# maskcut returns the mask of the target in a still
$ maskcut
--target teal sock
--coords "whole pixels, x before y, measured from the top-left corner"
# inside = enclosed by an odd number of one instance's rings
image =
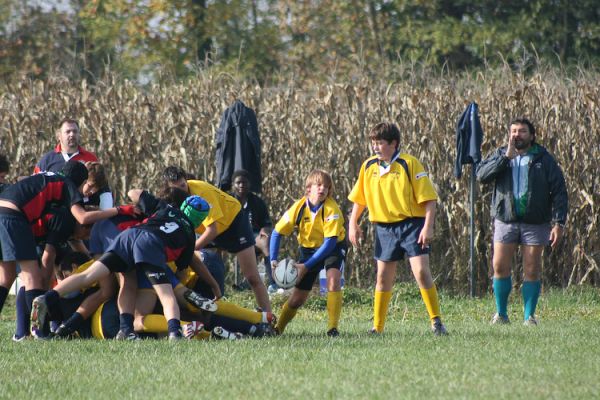
[[[541,289],[541,281],[524,281],[522,287],[522,292],[524,307],[524,320],[528,320],[530,316],[534,316]]]
[[[511,276],[504,278],[493,278],[493,287],[496,303],[497,312],[500,316],[504,317],[508,317],[507,312],[508,298],[512,288],[512,280]]]

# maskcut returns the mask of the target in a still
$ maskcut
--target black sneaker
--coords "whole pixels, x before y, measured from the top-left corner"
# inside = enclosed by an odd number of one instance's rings
[[[137,333],[132,331],[128,332],[124,330],[119,330],[115,337],[113,338],[116,340],[120,340],[133,341],[140,340],[139,335],[138,337]]]
[[[218,308],[216,303],[212,300],[204,297],[192,290],[189,290],[184,293],[184,298],[191,304],[197,308],[210,312],[215,312]]]
[[[168,340],[171,341],[178,341],[183,339],[183,336],[181,328],[177,331],[173,332],[169,332],[168,336]]]
[[[80,337],[77,331],[68,327],[64,324],[61,324],[56,330],[55,332],[51,333],[52,337],[52,339],[67,339],[65,340],[79,339]]]
[[[335,328],[333,328],[327,331],[327,336],[330,337],[338,337],[340,334],[338,330]]]
[[[439,317],[435,317],[432,323],[431,329],[435,336],[444,336],[448,335],[447,331],[444,325]]]

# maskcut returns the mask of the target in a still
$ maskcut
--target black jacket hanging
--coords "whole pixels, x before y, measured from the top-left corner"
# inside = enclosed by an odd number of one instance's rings
[[[240,169],[248,171],[250,175],[250,191],[260,193],[262,188],[261,161],[261,146],[256,115],[254,110],[245,106],[242,101],[236,100],[233,105],[226,109],[222,117],[216,136],[216,186],[222,190],[226,191],[230,190],[232,184],[231,179],[233,172]]]

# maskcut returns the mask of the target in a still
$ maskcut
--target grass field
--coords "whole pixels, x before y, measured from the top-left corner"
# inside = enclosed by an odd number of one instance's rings
[[[507,326],[490,326],[489,320],[493,311],[493,298],[473,299],[442,294],[442,306],[450,336],[438,338],[431,335],[422,304],[415,286],[403,284],[396,287],[385,335],[378,337],[367,336],[366,332],[371,325],[371,292],[346,289],[340,337],[332,339],[325,337],[326,319],[323,298],[313,298],[298,315],[281,337],[237,342],[198,341],[174,343],[163,341],[124,342],[87,340],[13,343],[10,338],[14,328],[12,303],[5,308],[0,325],[0,399],[15,399],[28,397],[50,399],[93,398],[185,398],[210,399],[365,398],[373,399],[406,398],[600,398],[600,365],[598,361],[600,328],[600,290],[591,287],[547,291],[542,296],[538,310],[541,324],[535,328],[521,325],[521,300],[513,293],[510,317],[514,323]],[[231,297],[236,302],[249,305],[251,300],[248,292]],[[283,300],[279,298],[274,300],[277,309]]]

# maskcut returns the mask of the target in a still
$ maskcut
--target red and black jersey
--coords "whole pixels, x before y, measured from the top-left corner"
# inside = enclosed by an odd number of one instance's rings
[[[60,172],[68,160],[80,161],[84,163],[88,161],[98,161],[98,160],[94,153],[88,151],[79,146],[78,151],[66,159],[62,152],[61,145],[58,143],[55,149],[44,154],[34,169],[34,173],[45,172]]]
[[[63,206],[59,207],[52,207],[39,218],[30,224],[37,244],[50,244],[57,248],[66,243],[73,234],[76,225],[76,221],[69,209]]]
[[[140,197],[138,207],[147,215],[151,215],[142,223],[134,228],[144,230],[154,233],[164,242],[167,261],[174,261],[178,269],[183,269],[188,267],[192,259],[195,247],[195,232],[192,224],[182,211],[153,196],[145,190]]]
[[[51,206],[64,206],[70,210],[71,206],[83,201],[82,196],[73,182],[69,179],[50,172],[30,176],[6,188],[0,195],[0,199],[8,201],[18,206],[29,222],[39,219],[47,208]]]

